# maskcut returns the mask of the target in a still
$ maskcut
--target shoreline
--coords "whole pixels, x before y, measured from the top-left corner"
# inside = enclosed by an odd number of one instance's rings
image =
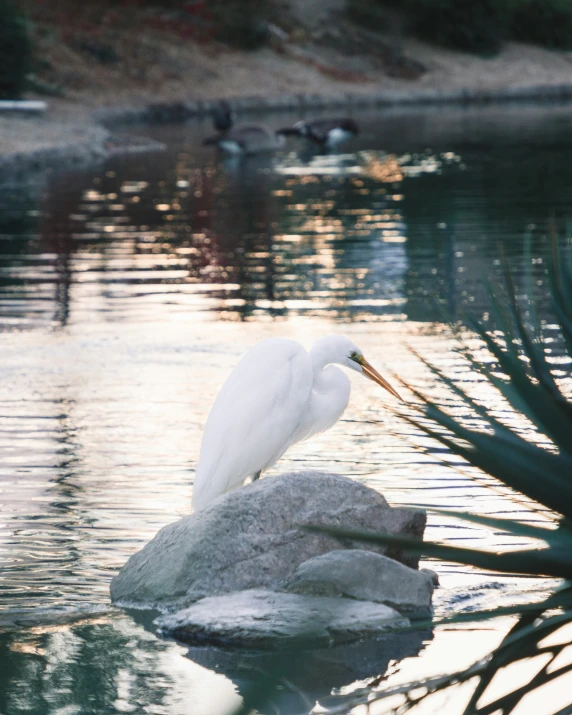
[[[58,102],[54,102],[54,109],[41,116],[23,117],[15,112],[0,112],[0,181],[21,180],[25,175],[61,166],[65,167],[83,165],[105,160],[111,156],[119,154],[160,151],[165,148],[161,143],[129,133],[115,134],[114,129],[124,126],[166,122],[180,122],[207,117],[223,98],[238,112],[244,114],[261,114],[285,111],[332,110],[359,108],[393,108],[424,109],[428,107],[503,105],[511,103],[531,103],[537,105],[572,101],[572,83],[519,85],[478,88],[467,87],[442,89],[427,88],[378,90],[369,92],[341,92],[334,94],[298,93],[275,96],[244,96],[189,100],[183,99],[93,109],[85,106],[79,108],[84,120],[80,124],[68,117],[69,112],[59,110]],[[17,151],[8,151],[8,146],[19,146]]]
[[[210,100],[185,100],[153,103],[137,107],[121,107],[98,109],[93,114],[94,120],[105,126],[167,121],[182,121],[209,116],[222,100],[229,102],[233,109],[241,113],[267,113],[297,110],[351,109],[352,107],[369,108],[444,106],[499,104],[514,102],[533,102],[539,104],[572,100],[572,82],[568,84],[515,86],[493,88],[475,88],[392,90],[363,93],[341,93],[336,95],[304,94],[283,95],[278,97],[251,96],[237,97],[222,97]]]
[[[429,106],[468,106],[514,102],[545,103],[572,100],[572,51],[555,51],[533,44],[506,41],[498,54],[488,58],[427,43],[411,35],[402,36],[353,22],[346,13],[347,0],[287,0],[267,43],[253,52],[182,33],[180,28],[161,21],[166,18],[160,9],[148,16],[119,10],[99,25],[86,7],[71,26],[65,17],[31,1],[25,2],[32,24],[32,40],[45,65],[34,77],[37,86],[55,93],[49,98],[30,92],[25,100],[47,100],[48,108],[42,117],[23,117],[0,110],[0,177],[59,165],[103,160],[112,154],[157,150],[162,147],[124,126],[161,122],[177,122],[207,117],[223,98],[240,114],[269,114],[275,112],[344,111],[403,107],[407,111],[421,110]]]

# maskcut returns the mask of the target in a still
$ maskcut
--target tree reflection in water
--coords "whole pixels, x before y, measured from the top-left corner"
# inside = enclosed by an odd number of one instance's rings
[[[524,262],[521,238],[528,229],[538,294],[543,295],[546,220],[553,210],[561,224],[567,218],[572,197],[569,179],[572,142],[568,108],[530,114],[516,110],[463,110],[405,116],[389,112],[363,120],[364,131],[348,154],[302,155],[291,152],[239,162],[220,159],[199,147],[201,130],[192,126],[158,129],[172,146],[165,154],[114,160],[107,165],[0,188],[0,331],[4,331],[2,414],[3,484],[0,554],[4,561],[1,603],[8,620],[18,623],[18,611],[67,610],[107,602],[108,579],[132,551],[185,508],[190,496],[193,458],[202,419],[221,376],[236,359],[242,343],[285,333],[309,342],[316,330],[359,331],[360,345],[383,352],[386,338],[396,347],[390,358],[413,370],[400,339],[438,334],[441,314],[433,301],[440,300],[455,318],[468,306],[479,316],[489,305],[482,278],[496,270],[497,242],[503,240],[518,288]],[[0,714],[86,712],[213,713],[208,698],[214,691],[231,704],[238,699],[226,673],[248,690],[253,681],[230,654],[191,650],[160,639],[127,617],[116,615],[104,621],[10,632],[0,640]],[[507,508],[467,479],[447,480],[436,464],[428,478],[424,460],[377,428],[359,421],[379,414],[380,407],[356,387],[352,416],[314,453],[303,453],[304,464],[345,470],[397,499],[444,505],[455,488],[455,504],[466,505],[476,498],[488,513]],[[359,669],[346,676],[333,663],[319,665],[326,679],[311,692],[318,698],[332,685],[383,672],[390,651],[376,645],[364,653],[363,671],[356,651],[351,659]],[[484,536],[475,529],[456,533],[476,544]],[[428,354],[443,356],[443,344],[434,338]],[[363,465],[351,458],[359,450]]]

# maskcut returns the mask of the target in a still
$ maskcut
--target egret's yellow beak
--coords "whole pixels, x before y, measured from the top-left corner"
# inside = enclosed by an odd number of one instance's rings
[[[399,400],[404,401],[402,397],[398,393],[368,362],[363,356],[359,362],[360,366],[361,364],[363,374],[370,379],[378,384]]]

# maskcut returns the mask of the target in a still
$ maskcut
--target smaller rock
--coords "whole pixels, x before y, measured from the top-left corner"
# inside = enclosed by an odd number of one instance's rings
[[[400,612],[421,617],[431,615],[431,600],[434,586],[432,576],[410,568],[388,557],[365,550],[337,550],[311,558],[300,565],[292,577],[285,582],[284,589],[289,592],[305,595],[335,597],[347,597],[364,601],[382,603]]]
[[[295,595],[288,593],[278,593],[257,589],[204,598],[188,608],[173,614],[159,617],[155,622],[161,630],[189,644],[223,646],[262,649],[276,649],[310,645],[314,648],[327,647],[380,634],[398,627],[407,626],[409,622],[392,609],[379,603],[361,602],[345,599]]]

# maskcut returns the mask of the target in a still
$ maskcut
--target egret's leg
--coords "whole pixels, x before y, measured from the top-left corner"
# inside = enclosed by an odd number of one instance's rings
[[[261,470],[257,472],[253,475],[252,481],[253,482],[259,479],[261,475]]]

